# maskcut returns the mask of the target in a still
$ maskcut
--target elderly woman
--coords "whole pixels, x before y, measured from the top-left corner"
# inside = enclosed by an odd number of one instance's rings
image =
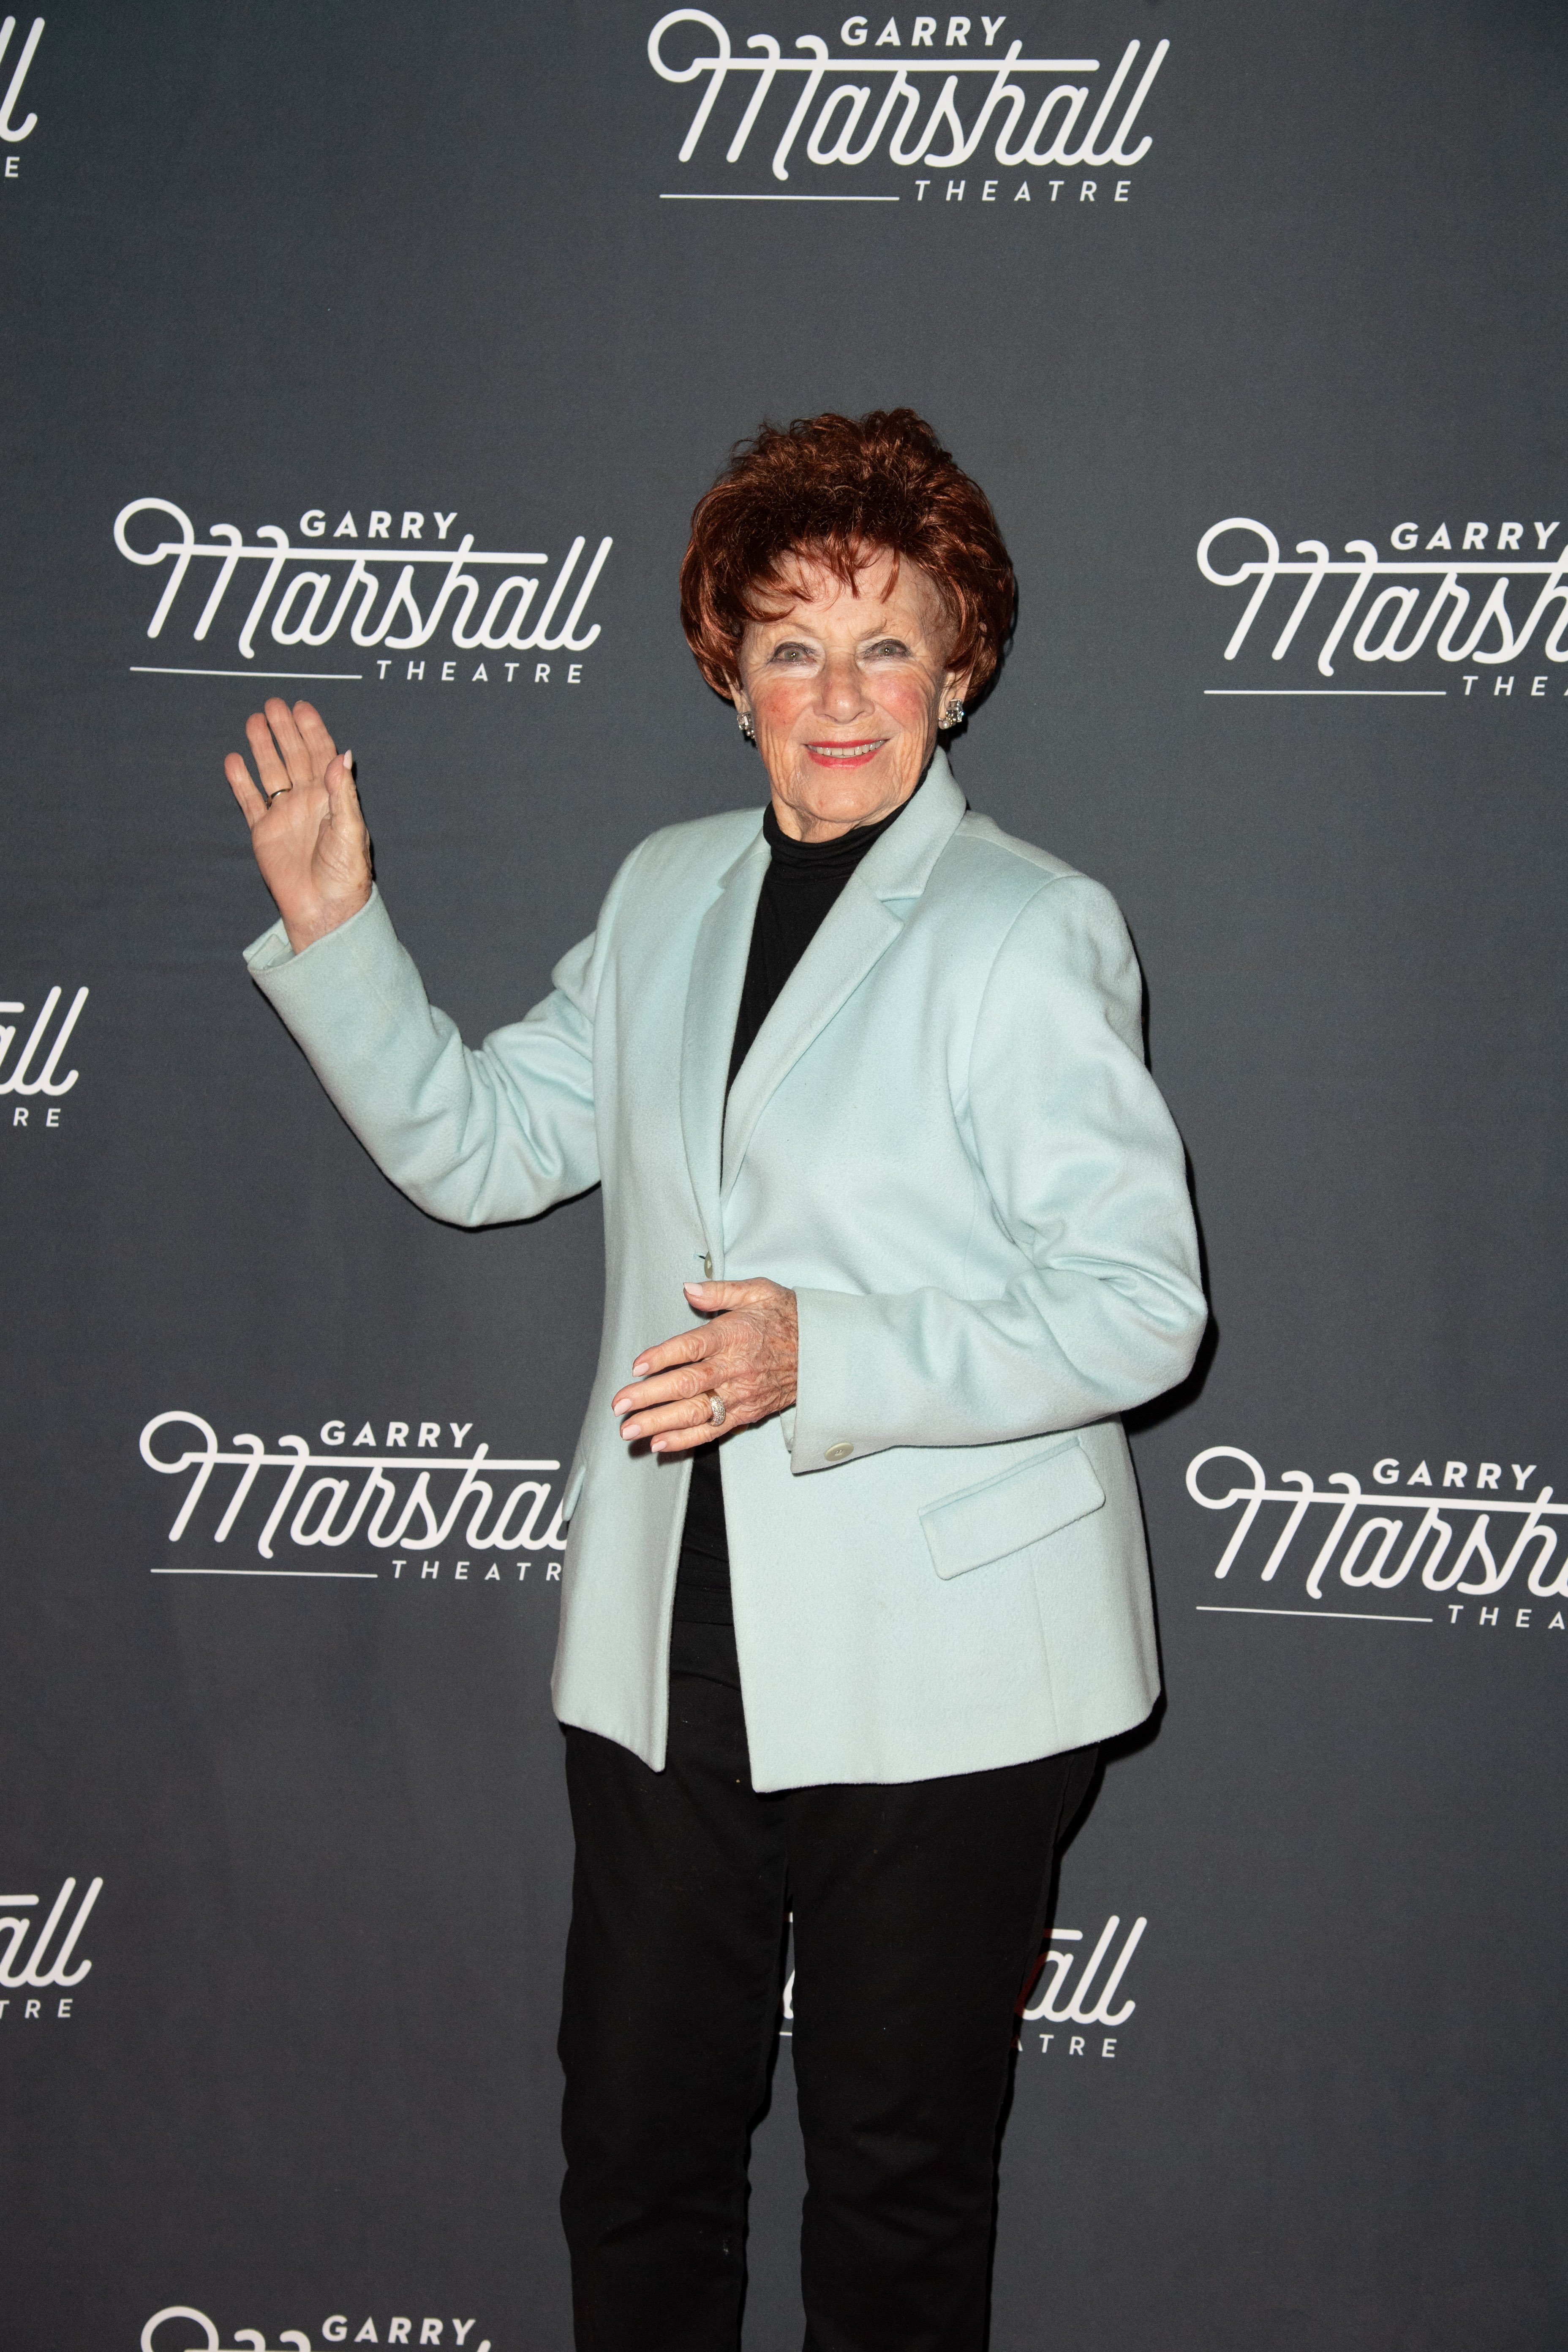
[[[526,1218],[598,1182],[608,1272],[599,1370],[563,1498],[570,1519],[555,1680],[577,1853],[563,2003],[565,2215],[579,2344],[602,2352],[717,2352],[738,2340],[749,2133],[766,2100],[788,1915],[795,1936],[795,2059],[808,2180],[801,2255],[809,2344],[824,2352],[971,2352],[984,2335],[996,2148],[1020,1988],[1038,1954],[1057,1843],[1086,1794],[1099,1743],[1147,1716],[1159,1677],[1139,1505],[1120,1414],[1184,1377],[1205,1320],[1179,1138],[1142,1060],[1140,971],[1107,891],[969,810],[940,743],[993,676],[1013,616],[1013,572],[987,500],[907,409],[763,430],[698,505],[682,575],[682,620],[700,667],[762,757],[769,803],[668,827],[637,845],[611,882],[595,933],[562,958],[549,998],[473,1050],[430,1003],[375,887],[352,769],[311,707],[270,701],[226,769],[282,919],[247,951],[250,970],[378,1165],[428,1214],[466,1224]]]

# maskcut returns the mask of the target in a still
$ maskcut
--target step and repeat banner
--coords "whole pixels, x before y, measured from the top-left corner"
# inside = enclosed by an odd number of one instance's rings
[[[432,991],[473,1039],[535,1002],[628,847],[657,825],[763,799],[763,772],[685,651],[675,590],[689,510],[735,441],[767,418],[911,404],[992,496],[1022,582],[1016,642],[953,751],[971,803],[1112,887],[1144,963],[1151,1061],[1188,1144],[1215,1321],[1193,1380],[1134,1421],[1168,1689],[1152,1721],[1109,1757],[1025,1998],[1002,2168],[992,2343],[1110,2352],[1546,2352],[1563,2340],[1563,1697],[1568,1689],[1568,1438],[1563,1406],[1563,753],[1568,748],[1568,486],[1562,436],[1568,18],[1546,0],[1028,0],[1014,14],[831,13],[788,0],[668,10],[616,0],[66,1],[0,26],[5,425],[0,1171],[6,1197],[0,1977],[8,2342],[54,2352],[315,2352],[328,2345],[541,2352],[570,2343],[553,2049],[571,1853],[548,1683],[562,1569],[561,1496],[595,1350],[603,1275],[597,1200],[480,1234],[441,1228],[391,1191],[340,1122],[239,960],[270,915],[221,765],[265,694],[309,697],[356,757],[385,898]],[[755,2147],[747,2346],[793,2352],[800,2166],[785,2007],[773,2104]]]

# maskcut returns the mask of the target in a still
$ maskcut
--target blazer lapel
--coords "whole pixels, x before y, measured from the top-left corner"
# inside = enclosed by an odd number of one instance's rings
[[[727,1078],[757,902],[768,861],[767,846],[760,832],[755,840],[728,869],[700,926],[690,970],[683,1024],[679,1108],[689,1170],[710,1250],[718,1250],[721,1140]]]
[[[940,747],[934,753],[918,796],[857,868],[769,1013],[735,1080],[722,1125],[722,1190],[726,1196],[735,1181],[760,1116],[768,1100],[801,1056],[846,1003],[901,930],[902,921],[887,902],[919,898],[935,863],[965,813],[966,803]],[[741,990],[738,978],[730,1015],[731,1035]],[[749,923],[741,951],[742,977],[750,937]],[[748,902],[753,912],[761,877]]]

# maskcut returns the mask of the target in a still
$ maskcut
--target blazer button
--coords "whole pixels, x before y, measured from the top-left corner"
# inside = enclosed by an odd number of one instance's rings
[[[848,1442],[841,1442],[826,1449],[825,1459],[829,1463],[837,1464],[846,1460],[851,1455],[854,1450],[853,1444]]]
[[[713,1267],[711,1254],[704,1254],[702,1260],[704,1277],[711,1279]]]

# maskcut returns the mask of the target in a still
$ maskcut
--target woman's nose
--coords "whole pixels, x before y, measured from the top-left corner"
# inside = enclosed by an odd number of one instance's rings
[[[819,702],[825,715],[842,720],[853,719],[865,706],[865,696],[857,664],[850,654],[839,656],[829,656],[821,674]]]

